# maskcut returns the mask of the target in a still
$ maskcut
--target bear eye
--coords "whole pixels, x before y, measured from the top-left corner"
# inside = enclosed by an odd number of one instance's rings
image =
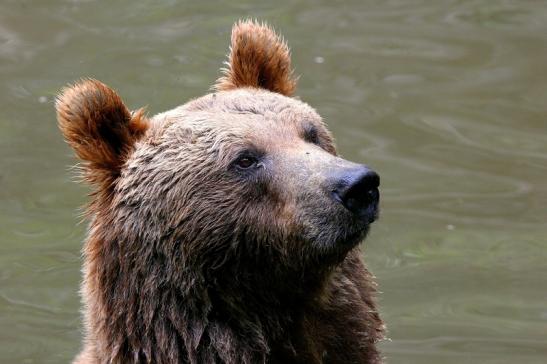
[[[241,169],[248,169],[256,165],[257,163],[257,159],[251,156],[242,156],[235,161],[235,166]]]
[[[320,144],[320,142],[317,128],[314,125],[310,124],[306,124],[304,128],[304,138],[307,142],[318,145]]]

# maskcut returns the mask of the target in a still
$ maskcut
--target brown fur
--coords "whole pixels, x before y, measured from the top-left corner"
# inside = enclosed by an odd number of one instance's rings
[[[140,111],[131,115],[116,93],[98,81],[86,80],[63,91],[56,103],[60,128],[85,165],[86,178],[95,188],[89,212],[91,222],[84,250],[84,278],[82,286],[86,329],[84,348],[74,363],[381,363],[376,343],[383,335],[383,326],[374,302],[376,290],[370,273],[364,267],[357,244],[367,231],[349,212],[321,192],[330,171],[353,164],[338,157],[330,134],[316,112],[306,104],[280,94],[290,94],[295,86],[287,87],[287,67],[273,67],[263,74],[269,79],[256,83],[241,81],[220,87],[228,90],[210,94],[147,120]],[[250,22],[236,24],[231,49],[240,49],[237,43],[247,39],[244,54],[263,51],[271,45],[273,33],[266,27]],[[243,173],[232,165],[240,152],[251,150],[262,155],[262,166],[253,174]],[[262,57],[246,57],[247,67],[231,69],[251,73],[262,67]],[[287,47],[277,43],[272,51],[289,66]],[[254,80],[251,74],[238,80]]]
[[[262,88],[288,96],[294,93],[296,86],[296,80],[293,76],[293,71],[291,67],[290,51],[286,43],[267,25],[261,25],[251,20],[237,22],[232,29],[231,46],[228,62],[228,68],[224,70],[225,75],[216,82],[215,89],[219,91],[236,89],[242,87],[251,87]]]
[[[141,137],[148,127],[148,121],[144,115],[144,109],[140,109],[131,114],[119,96],[111,88],[96,80],[88,79],[70,87],[65,88],[57,98],[56,103],[57,117],[60,128],[63,132],[65,139],[84,163],[83,170],[83,178],[97,187],[96,193],[111,193],[110,187],[118,175],[122,164],[127,156],[132,150],[137,139]]]

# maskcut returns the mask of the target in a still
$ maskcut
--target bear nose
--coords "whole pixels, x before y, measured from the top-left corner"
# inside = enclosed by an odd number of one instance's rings
[[[367,218],[371,223],[376,217],[377,210],[379,199],[379,192],[378,188],[380,183],[380,178],[377,173],[365,166],[359,166],[343,173],[335,185],[333,192],[334,198],[350,211],[361,218]]]

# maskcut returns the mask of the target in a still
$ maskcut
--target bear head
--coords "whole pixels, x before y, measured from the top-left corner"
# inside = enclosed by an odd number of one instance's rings
[[[189,102],[182,106],[149,118],[140,110],[131,113],[114,91],[97,80],[87,79],[63,90],[56,103],[59,125],[66,139],[81,160],[84,177],[94,188],[89,210],[91,225],[85,252],[87,268],[102,286],[111,287],[101,300],[111,300],[113,295],[124,295],[123,291],[138,290],[141,295],[162,285],[179,287],[184,292],[207,290],[238,290],[256,286],[255,281],[275,292],[298,292],[306,285],[312,286],[364,238],[372,221],[377,217],[379,176],[367,167],[345,160],[338,155],[331,135],[317,112],[304,102],[292,97],[296,85],[287,44],[268,26],[251,21],[242,21],[234,26],[229,57],[224,74],[214,85],[215,92]]]

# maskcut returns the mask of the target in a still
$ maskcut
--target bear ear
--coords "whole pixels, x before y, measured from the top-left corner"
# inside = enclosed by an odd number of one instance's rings
[[[227,68],[223,69],[224,75],[216,81],[214,87],[217,91],[234,89],[242,87],[249,87],[262,88],[288,96],[294,93],[296,86],[296,79],[293,75],[293,71],[291,67],[290,51],[284,40],[274,32],[272,28],[265,24],[260,24],[252,20],[244,20],[237,23],[232,27],[231,45],[227,63]]]
[[[66,141],[75,151],[78,157],[85,162],[85,176],[89,182],[98,184],[111,182],[119,173],[121,167],[135,143],[144,133],[149,125],[142,108],[132,114],[127,108],[116,92],[97,80],[87,79],[62,90],[56,101],[56,107],[58,123]]]

